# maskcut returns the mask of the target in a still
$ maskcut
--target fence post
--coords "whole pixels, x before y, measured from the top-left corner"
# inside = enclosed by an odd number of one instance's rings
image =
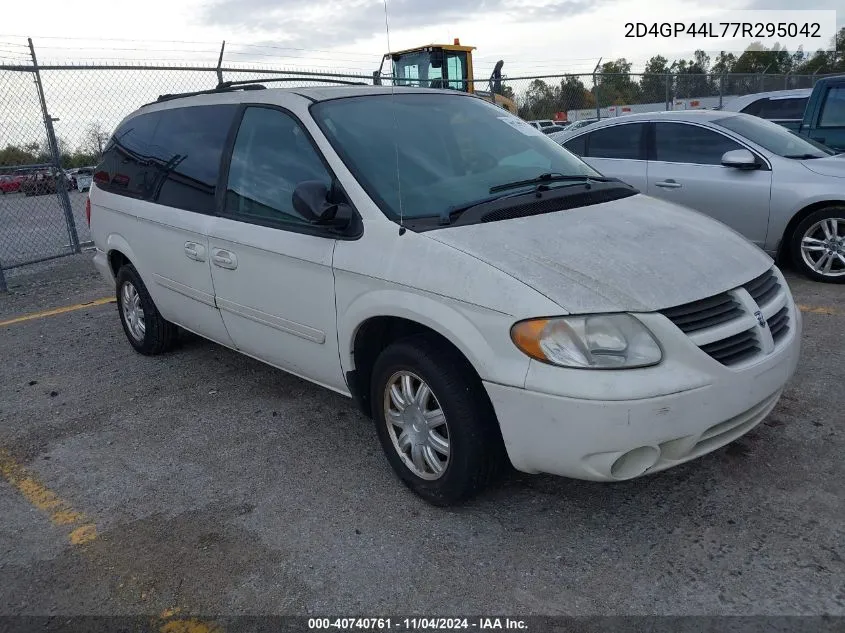
[[[793,71],[789,70],[785,75],[784,82],[784,89],[788,89],[789,87],[789,78]]]
[[[53,126],[53,118],[49,115],[47,107],[36,56],[32,39],[28,37],[28,42],[32,59],[35,79],[49,146],[56,174],[56,188],[64,212],[70,244],[73,252],[77,253],[81,252],[80,244],[70,201],[67,191],[66,180],[61,165],[61,160]]]
[[[225,46],[225,40],[223,40],[220,51],[217,65],[216,70],[217,77],[218,81],[218,86],[223,83],[223,76],[221,67],[224,54]]]
[[[602,57],[600,57],[594,69],[593,74],[593,80],[595,96],[596,104],[596,117],[599,121],[601,119],[600,104],[599,83],[597,81],[597,74],[599,67],[601,63]]]
[[[0,294],[7,293],[8,289],[2,265],[2,261],[0,261]]]
[[[764,78],[767,72],[771,66],[771,62],[760,74],[759,79],[759,91],[762,92],[765,86],[764,85]]]
[[[720,74],[719,81],[719,109],[721,110],[723,106],[723,102],[725,78],[725,73],[724,71]]]
[[[673,108],[670,108],[670,90],[671,74],[667,72],[665,75],[665,110],[668,111]]]

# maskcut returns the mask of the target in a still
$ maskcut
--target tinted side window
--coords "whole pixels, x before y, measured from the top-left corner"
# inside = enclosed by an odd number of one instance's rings
[[[215,212],[215,193],[221,158],[228,132],[238,107],[235,103],[223,105],[177,108],[144,114],[132,118],[116,131],[105,151],[103,160],[97,171],[97,185],[112,192],[191,211],[210,213]]]
[[[719,133],[702,127],[680,123],[655,123],[655,160],[669,162],[720,165],[722,156],[725,152],[743,148],[740,144]]]
[[[819,122],[819,127],[845,127],[845,87],[841,86],[837,86],[829,88],[825,96],[825,100],[823,104]]]
[[[765,99],[759,99],[752,102],[739,111],[751,115],[759,116],[763,106],[769,101],[766,97]]]
[[[597,158],[630,159],[641,159],[641,140],[644,124],[639,123],[612,126],[595,131],[588,135],[586,151],[587,156]]]
[[[97,186],[109,192],[136,198],[145,198],[149,182],[148,174],[150,149],[157,122],[153,114],[141,114],[130,119],[117,129],[109,141],[100,164],[97,169]]]
[[[765,119],[784,120],[800,120],[803,116],[804,111],[808,98],[791,98],[787,99],[770,99],[766,100],[757,115]]]
[[[563,144],[565,148],[576,155],[580,156],[584,156],[586,149],[586,139],[587,135],[583,135],[569,140]]]
[[[195,212],[210,213],[215,212],[215,194],[221,158],[228,132],[238,107],[235,103],[226,105],[200,106],[164,110],[154,114],[159,118],[151,150],[151,158],[154,176],[149,199],[160,204]]]
[[[246,110],[240,125],[234,147],[229,171],[225,207],[226,214],[236,218],[259,223],[308,224],[293,208],[292,195],[296,185],[304,181],[320,181],[330,188],[332,179],[306,133],[293,117],[277,110],[252,106]]]

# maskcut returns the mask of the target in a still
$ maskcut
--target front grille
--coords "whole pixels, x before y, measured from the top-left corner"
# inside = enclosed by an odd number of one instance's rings
[[[715,296],[664,310],[661,313],[668,318],[685,333],[689,333],[731,321],[736,318],[742,316],[743,312],[739,304],[726,293]]]
[[[788,310],[786,306],[785,306],[766,321],[774,341],[776,343],[788,333],[789,327],[789,321]]]
[[[777,278],[771,269],[765,273],[744,285],[744,287],[759,306],[762,307],[769,303],[778,293],[780,289],[780,285]]]
[[[769,348],[768,337],[760,326],[764,318],[775,344],[787,336],[790,326],[788,293],[773,267],[762,275],[733,290],[679,306],[664,309],[660,312],[682,331],[688,335],[700,349],[722,364],[728,366],[736,365],[762,354]],[[749,294],[753,304],[749,303],[743,289]]]
[[[721,363],[728,366],[737,364],[755,355],[760,352],[758,341],[753,329],[701,346],[702,350]]]

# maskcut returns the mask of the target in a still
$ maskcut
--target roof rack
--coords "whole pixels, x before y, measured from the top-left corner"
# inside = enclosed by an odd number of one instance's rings
[[[175,99],[207,94],[212,94],[228,92],[232,92],[240,90],[262,90],[267,88],[263,83],[277,82],[314,81],[318,82],[345,85],[370,85],[364,82],[357,82],[330,78],[316,77],[312,75],[306,75],[288,77],[233,81],[220,82],[216,87],[212,89],[182,93],[163,94],[158,97],[156,102],[162,102]]]
[[[188,97],[207,94],[213,94],[227,92],[233,92],[239,90],[259,90],[266,89],[266,86],[255,83],[250,83],[249,85],[239,86],[219,86],[213,89],[181,93],[165,94],[158,97],[156,102],[162,102],[180,98]]]
[[[335,84],[346,85],[371,85],[364,82],[356,82],[352,81],[321,77],[312,75],[304,76],[283,77],[247,80],[219,82],[218,89],[238,88],[247,89],[249,85],[254,85],[258,83],[306,81],[312,81]]]

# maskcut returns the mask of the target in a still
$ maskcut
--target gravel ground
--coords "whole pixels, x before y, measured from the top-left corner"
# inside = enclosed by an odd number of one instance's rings
[[[652,477],[610,485],[517,474],[463,508],[442,510],[426,505],[399,484],[382,456],[373,427],[347,399],[201,339],[185,336],[176,352],[150,359],[134,353],[124,338],[113,303],[0,327],[0,509],[0,615],[213,613],[234,614],[568,614],[845,615],[845,433],[844,288],[789,277],[797,301],[805,306],[803,355],[797,374],[769,419],[740,441],[698,460]],[[8,277],[11,293],[0,297],[0,320],[109,295],[112,291],[93,273],[88,254],[14,271]],[[96,525],[96,538],[82,538],[78,526]]]

